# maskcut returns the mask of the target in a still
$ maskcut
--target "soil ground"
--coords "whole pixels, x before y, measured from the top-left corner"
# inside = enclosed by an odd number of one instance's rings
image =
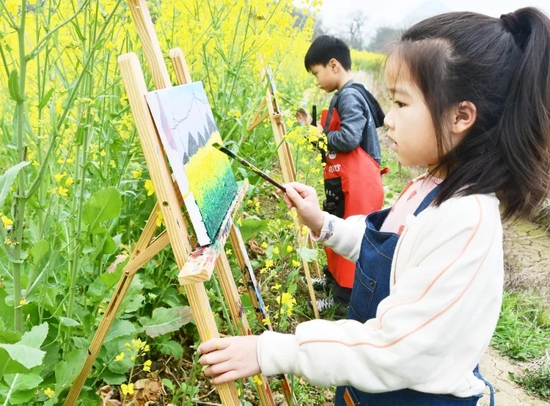
[[[506,282],[506,288],[510,290],[518,290],[530,294],[536,294],[546,299],[546,303],[550,306],[550,236],[547,227],[528,222],[506,223],[504,229],[504,248],[507,265]],[[480,365],[480,369],[485,379],[491,382],[495,389],[495,402],[497,406],[539,406],[550,405],[550,403],[528,395],[524,390],[509,378],[509,372],[519,373],[523,366],[501,356],[494,348],[489,348]],[[479,403],[479,406],[489,406],[489,391],[486,389],[486,394]]]

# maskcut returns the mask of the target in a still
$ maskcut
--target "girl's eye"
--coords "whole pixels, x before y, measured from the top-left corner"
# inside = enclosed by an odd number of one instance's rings
[[[396,101],[392,101],[400,108],[401,108],[405,106],[405,104],[399,101],[395,100]]]

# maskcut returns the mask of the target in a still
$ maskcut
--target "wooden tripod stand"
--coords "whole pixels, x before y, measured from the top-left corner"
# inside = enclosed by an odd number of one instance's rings
[[[187,230],[189,226],[182,212],[183,200],[178,187],[173,181],[171,172],[145,98],[147,90],[142,70],[136,53],[130,53],[119,56],[119,65],[145,158],[155,190],[157,202],[146,224],[116,289],[90,346],[84,367],[72,386],[64,402],[64,406],[71,406],[75,404],[127,291],[137,271],[167,245],[171,246],[180,272],[178,279],[185,291],[202,341],[220,336],[213,315],[204,284],[212,275],[214,268],[221,283],[225,299],[229,306],[232,321],[241,334],[252,334],[233,278],[224,246],[229,237],[248,288],[259,320],[268,318],[240,232],[232,221],[248,187],[246,182],[239,188],[237,195],[226,215],[217,237],[211,245],[192,251]],[[171,87],[171,82],[145,0],[128,0],[130,8],[156,89]],[[170,55],[179,84],[189,83],[191,78],[181,49],[172,49]],[[241,405],[235,384],[231,382],[217,386],[223,405]],[[256,386],[261,405],[275,405],[267,379],[260,375],[260,383]],[[296,404],[287,377],[281,376],[282,386],[288,405]],[[166,229],[155,237],[157,210],[162,213]]]

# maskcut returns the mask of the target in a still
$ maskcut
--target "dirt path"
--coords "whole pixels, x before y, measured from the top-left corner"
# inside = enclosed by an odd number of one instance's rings
[[[498,351],[490,347],[481,362],[480,369],[485,379],[491,382],[495,389],[495,406],[548,406],[550,403],[541,400],[528,395],[524,390],[515,383],[509,379],[509,372],[519,372],[521,368],[507,359],[502,357]],[[477,405],[479,406],[489,406],[489,390],[487,389],[484,396]]]
[[[545,227],[526,222],[515,224],[505,223],[505,231],[504,248],[507,265],[506,280],[506,288],[520,291],[530,294],[539,294],[546,299],[550,308],[550,237]],[[495,406],[549,406],[550,402],[546,402],[528,395],[525,391],[509,378],[509,372],[520,372],[522,367],[501,356],[499,352],[494,349],[490,348],[482,360],[480,366],[483,376],[495,386]],[[479,406],[489,406],[489,390],[479,403]]]

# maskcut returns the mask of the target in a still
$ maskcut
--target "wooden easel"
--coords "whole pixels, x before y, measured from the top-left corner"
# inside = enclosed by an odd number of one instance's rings
[[[64,402],[64,406],[71,406],[75,404],[126,293],[137,271],[167,245],[171,245],[180,272],[178,279],[185,289],[201,340],[220,337],[203,283],[209,280],[215,267],[225,298],[229,306],[232,321],[242,334],[252,334],[231,271],[224,247],[228,236],[231,242],[247,284],[259,320],[267,318],[265,309],[239,229],[232,222],[248,186],[246,181],[239,189],[237,195],[226,215],[216,240],[210,245],[192,252],[189,241],[188,226],[182,212],[183,201],[178,186],[172,181],[172,175],[145,98],[148,91],[138,57],[134,52],[119,56],[119,65],[145,158],[155,190],[157,201],[139,239],[90,346],[84,367],[72,386]],[[127,0],[130,7],[156,90],[172,86],[145,0]],[[179,84],[184,84],[192,81],[181,49],[174,49],[169,52]],[[235,383],[231,382],[216,386],[223,405],[240,405]],[[275,406],[275,402],[266,378],[260,375],[261,383],[256,385],[261,405]],[[296,404],[286,376],[281,376],[283,391],[288,404]],[[166,228],[155,238],[157,211],[161,210]]]
[[[296,171],[289,143],[284,139],[287,132],[277,98],[275,93],[273,77],[269,67],[262,72],[267,85],[267,90],[265,98],[262,98],[260,109],[256,112],[248,126],[246,131],[251,131],[266,118],[269,117],[272,127],[279,157],[280,164],[284,182],[288,183],[296,181]],[[305,275],[313,311],[316,319],[320,318],[317,306],[308,261],[302,260]],[[301,226],[297,217],[294,217],[294,225],[295,231],[299,237],[301,233]],[[313,264],[317,277],[321,277],[318,261],[314,259]],[[308,233],[306,243],[308,248],[313,249],[314,245]],[[303,240],[298,238],[300,249],[304,246]]]

